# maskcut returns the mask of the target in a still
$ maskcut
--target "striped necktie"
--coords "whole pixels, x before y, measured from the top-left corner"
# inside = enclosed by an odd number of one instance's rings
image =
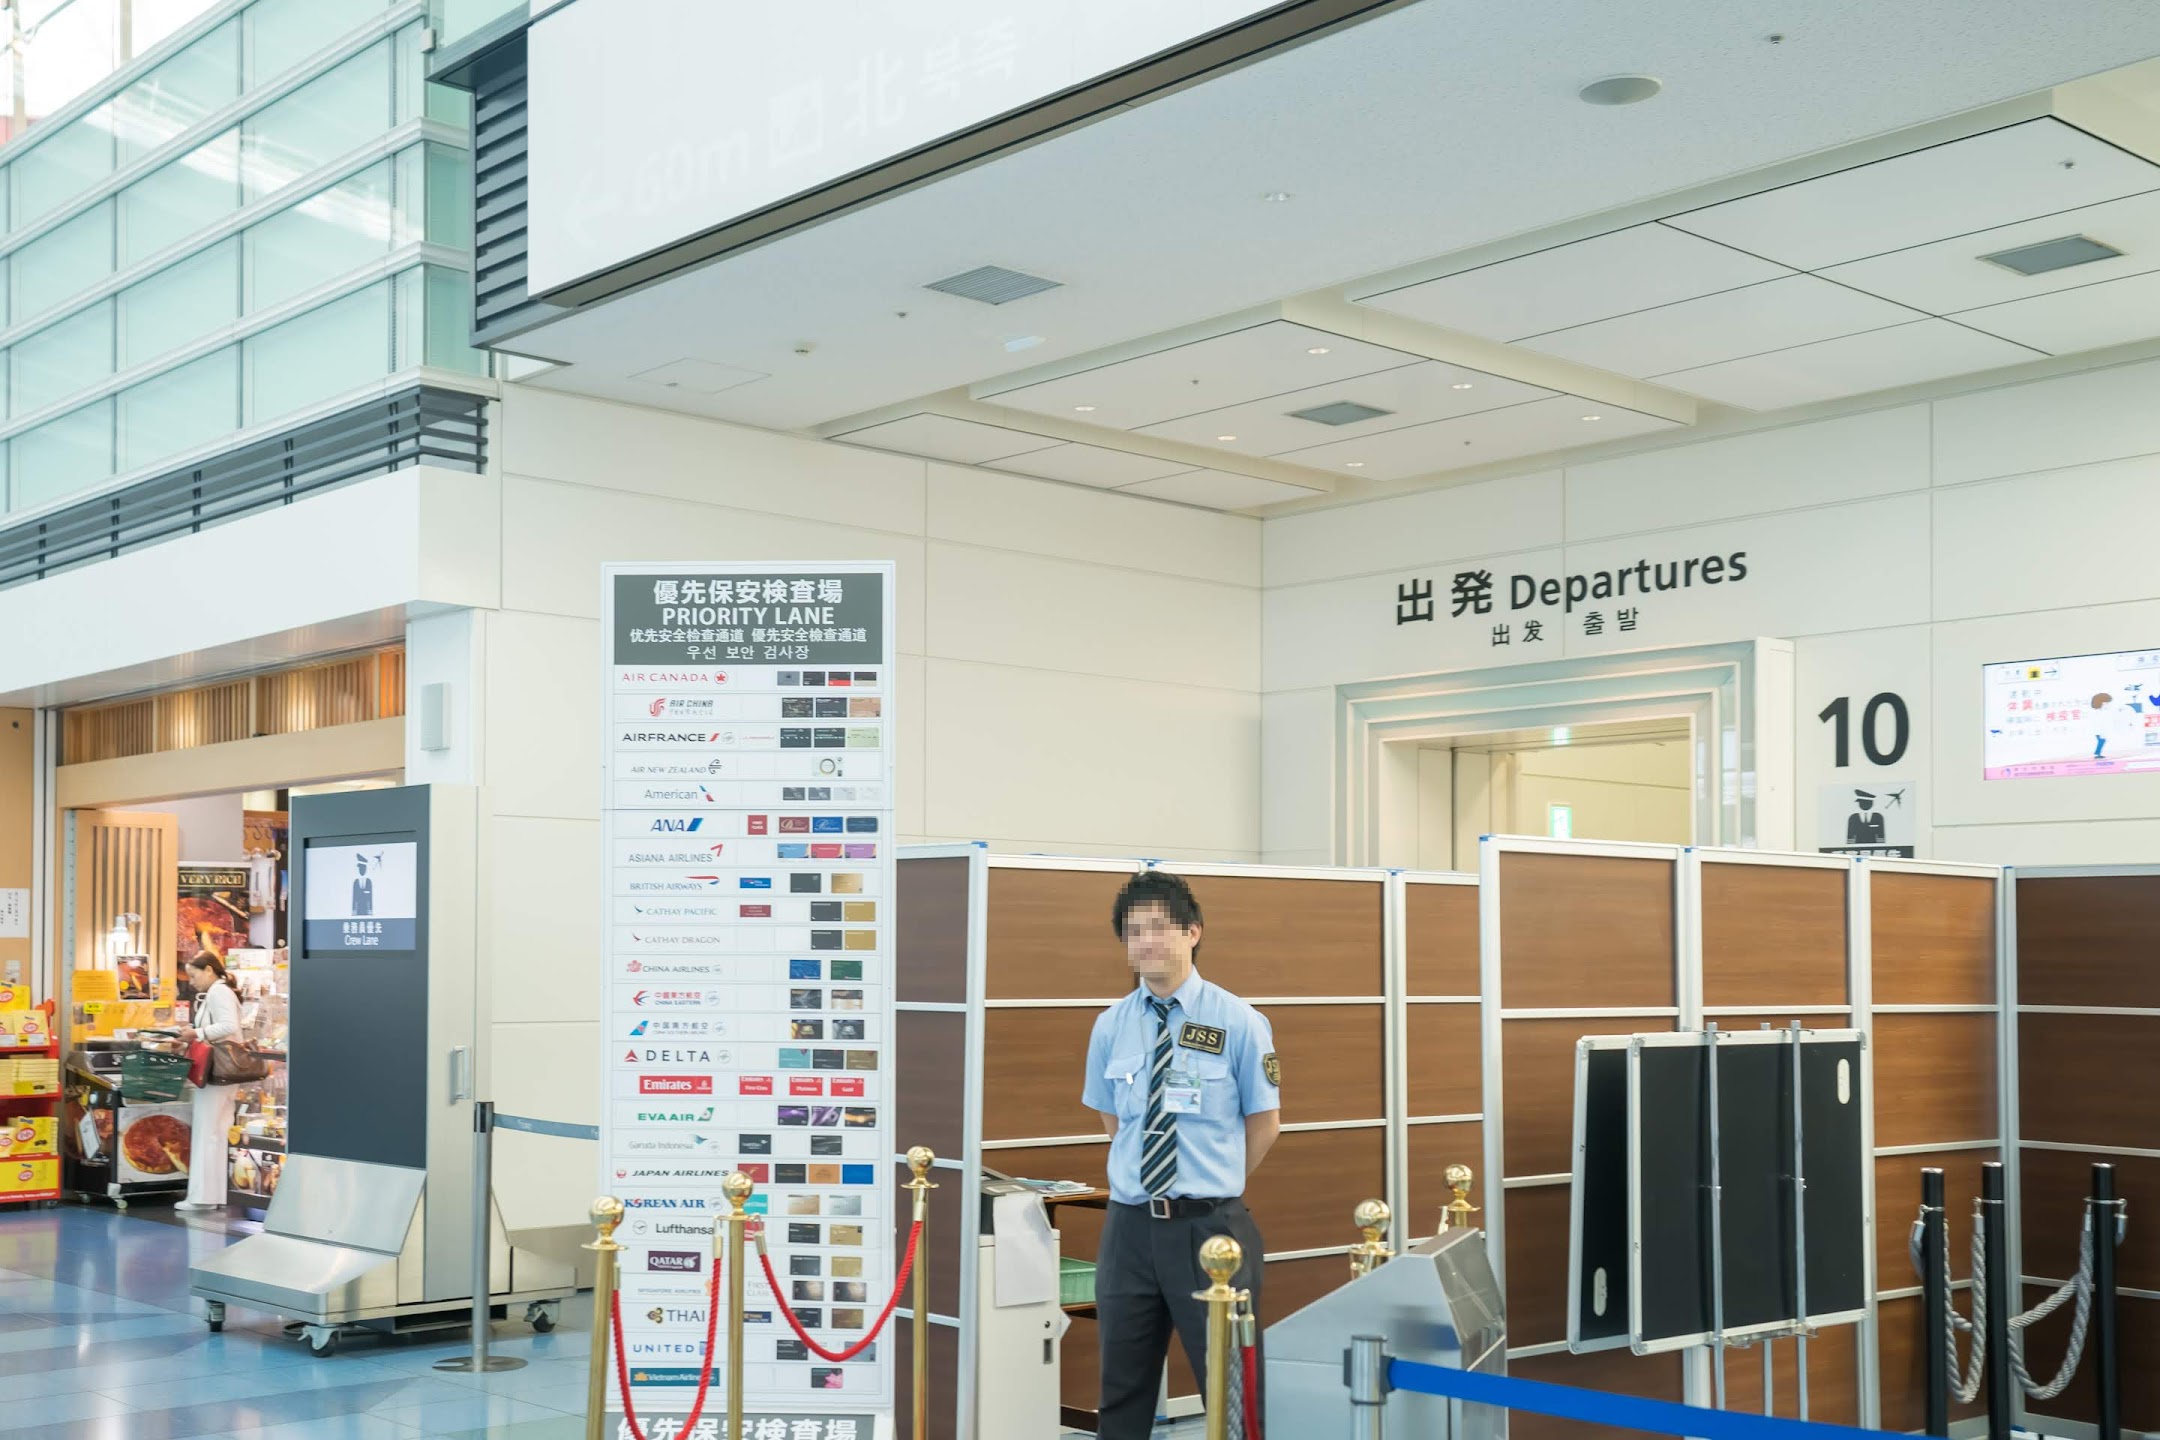
[[[1151,999],[1150,1004],[1158,1024],[1147,1102],[1141,1166],[1141,1187],[1150,1198],[1167,1197],[1177,1178],[1176,1114],[1168,1113],[1165,1102],[1165,1085],[1173,1054],[1173,1037],[1169,1027],[1170,1002]]]

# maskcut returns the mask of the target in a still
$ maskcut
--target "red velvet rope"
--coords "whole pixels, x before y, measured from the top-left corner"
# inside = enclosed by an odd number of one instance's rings
[[[1261,1413],[1259,1400],[1258,1345],[1243,1346],[1243,1367],[1245,1440],[1263,1440]]]
[[[830,1362],[842,1362],[858,1356],[875,1340],[889,1319],[906,1284],[914,1261],[924,1222],[917,1220],[912,1225],[905,1253],[894,1288],[876,1322],[865,1336],[847,1349],[836,1352],[825,1349],[808,1334],[789,1306],[769,1259],[761,1250],[759,1258],[780,1311],[795,1334],[811,1352]]]
[[[695,1428],[706,1402],[712,1376],[712,1361],[718,1310],[717,1298],[722,1266],[720,1254],[713,1255],[713,1271],[707,1292],[708,1318],[697,1396],[690,1414],[682,1425],[680,1434],[689,1435]],[[611,1316],[615,1353],[615,1368],[626,1421],[635,1440],[647,1440],[635,1413],[622,1340],[621,1298],[619,1290],[611,1296]],[[604,1335],[595,1343],[607,1343]]]

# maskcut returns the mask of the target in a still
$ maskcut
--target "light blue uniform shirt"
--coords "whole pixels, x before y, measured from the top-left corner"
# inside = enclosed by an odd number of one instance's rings
[[[1269,1076],[1274,1050],[1270,1022],[1250,1004],[1203,979],[1196,969],[1172,996],[1168,1025],[1175,1043],[1187,1021],[1221,1031],[1225,1040],[1220,1055],[1178,1043],[1170,1067],[1196,1077],[1201,1089],[1200,1112],[1177,1115],[1178,1173],[1168,1192],[1174,1197],[1219,1198],[1241,1196],[1246,1182],[1244,1116],[1279,1109],[1279,1085]],[[1089,1048],[1082,1103],[1121,1121],[1110,1148],[1107,1174],[1114,1201],[1142,1205],[1149,1198],[1139,1182],[1147,1102],[1158,1024],[1150,1002],[1154,997],[1143,984],[1096,1017]]]

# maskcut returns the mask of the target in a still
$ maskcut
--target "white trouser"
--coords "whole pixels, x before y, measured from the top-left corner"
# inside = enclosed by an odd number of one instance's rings
[[[228,1196],[227,1158],[230,1127],[236,1106],[237,1085],[209,1085],[195,1089],[192,1105],[188,1203],[224,1206]]]

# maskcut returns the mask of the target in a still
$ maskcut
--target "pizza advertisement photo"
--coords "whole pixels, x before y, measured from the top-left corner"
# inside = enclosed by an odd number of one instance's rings
[[[187,1104],[124,1107],[119,1113],[117,1150],[119,1179],[123,1182],[184,1182],[187,1177],[192,1134]]]

